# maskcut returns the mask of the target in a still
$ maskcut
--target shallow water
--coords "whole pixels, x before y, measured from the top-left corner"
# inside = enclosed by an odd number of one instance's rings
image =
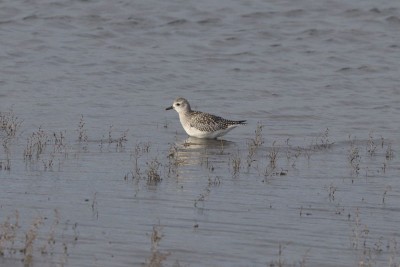
[[[137,266],[141,264],[172,266],[264,266],[272,264],[318,266],[399,266],[399,252],[400,186],[399,175],[400,71],[400,9],[397,1],[302,1],[121,1],[114,3],[103,1],[35,1],[23,2],[7,1],[0,3],[0,112],[21,122],[14,137],[1,130],[2,146],[0,156],[0,238],[0,266],[36,266]],[[236,128],[221,141],[205,142],[187,138],[174,111],[164,111],[178,95],[186,97],[194,108],[232,119],[248,119],[248,126]],[[261,135],[263,142],[252,151],[249,145],[255,137],[258,122],[263,126]],[[46,146],[38,152],[38,133]],[[275,167],[269,161],[276,152]],[[31,146],[33,154],[27,157],[27,149]],[[26,235],[34,239],[29,247]]]

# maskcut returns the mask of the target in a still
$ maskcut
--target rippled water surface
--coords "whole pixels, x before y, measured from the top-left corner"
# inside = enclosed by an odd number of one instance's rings
[[[400,6],[397,0],[375,1],[244,1],[42,1],[0,1],[0,135],[2,144],[0,152],[0,266],[347,266],[399,266],[400,184],[399,138],[400,118]],[[176,111],[164,111],[178,95],[187,98],[194,108],[232,119],[246,119],[248,124],[232,131],[221,141],[207,141],[188,138],[180,125]]]

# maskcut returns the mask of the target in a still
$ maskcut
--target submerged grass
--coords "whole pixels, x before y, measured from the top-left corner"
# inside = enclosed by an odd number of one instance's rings
[[[164,265],[162,264],[168,257],[171,253],[164,253],[160,252],[158,248],[159,246],[160,241],[162,240],[163,236],[162,232],[163,228],[161,225],[153,225],[153,230],[150,237],[151,245],[151,254],[149,258],[145,262],[144,266],[149,267],[160,267]]]
[[[25,160],[32,161],[38,160],[41,154],[44,153],[49,138],[47,134],[43,129],[39,128],[39,129],[31,134],[27,139],[27,143],[24,152],[24,156]]]
[[[296,266],[302,267],[306,267],[309,256],[310,249],[307,250],[303,256],[298,262],[288,263],[286,259],[285,260],[285,255],[284,251],[288,245],[292,244],[289,242],[284,245],[281,243],[279,243],[278,250],[278,259],[270,261],[268,265],[266,266],[273,267],[298,267]]]
[[[168,169],[167,173],[168,177],[173,177],[178,178],[179,176],[179,167],[183,166],[186,162],[185,159],[179,156],[179,149],[177,145],[175,144],[171,144],[168,153],[168,157],[167,155],[168,160],[167,169]]]
[[[159,168],[160,168],[161,164],[156,157],[149,162],[146,163],[148,168],[147,169],[146,173],[147,175],[147,184],[150,185],[156,185],[160,182],[162,181],[162,180]]]
[[[57,255],[61,257],[57,262],[65,263],[67,258],[68,242],[65,241],[62,236],[56,233],[60,222],[60,215],[58,210],[54,210],[54,219],[48,233],[44,232],[42,228],[47,228],[46,223],[47,217],[39,216],[33,219],[29,227],[25,231],[20,222],[20,216],[17,210],[13,216],[7,217],[5,221],[0,224],[0,257],[7,258],[13,258],[22,261],[25,267],[35,266],[35,258],[43,256],[53,256]],[[40,243],[44,243],[41,246]],[[57,246],[61,244],[63,246]]]
[[[203,207],[204,206],[204,202],[209,196],[211,192],[212,188],[212,187],[216,187],[220,186],[221,182],[221,180],[219,176],[212,178],[209,174],[208,179],[208,183],[203,190],[203,191],[194,201],[194,207],[199,208],[199,203],[203,203]]]
[[[32,264],[34,248],[34,243],[38,235],[38,232],[39,228],[43,223],[43,218],[41,217],[37,217],[33,222],[30,229],[28,231],[25,236],[25,245],[23,249],[21,249],[21,251],[24,255],[24,265],[27,266],[31,266]]]
[[[140,142],[135,145],[130,154],[132,164],[130,171],[125,174],[124,179],[134,181],[137,186],[141,180],[145,186],[157,186],[165,180],[172,177],[178,182],[185,179],[188,175],[187,170],[197,163],[190,162],[187,157],[199,157],[197,164],[206,166],[207,173],[203,173],[208,182],[199,195],[193,197],[195,208],[204,207],[212,196],[213,188],[221,185],[227,177],[219,176],[218,170],[221,164],[226,164],[229,169],[225,170],[234,182],[240,181],[244,178],[253,178],[264,181],[273,176],[284,176],[296,168],[296,163],[302,159],[301,154],[307,159],[310,165],[311,154],[328,153],[335,143],[330,140],[328,128],[314,139],[309,147],[292,146],[288,139],[281,142],[274,140],[270,146],[266,146],[262,135],[263,125],[259,122],[256,128],[254,138],[247,141],[245,148],[234,150],[221,141],[221,145],[214,148],[207,148],[199,152],[186,144],[181,145],[171,144],[167,151],[152,153],[152,144],[148,142]],[[15,219],[7,218],[0,226],[0,256],[19,255],[26,266],[31,265],[38,250],[43,255],[53,254],[55,244],[62,244],[63,263],[68,256],[68,247],[66,242],[57,240],[56,231],[60,223],[60,215],[55,211],[55,218],[46,238],[40,237],[42,228],[46,221],[41,217],[34,219],[30,227],[24,234],[23,241],[21,237],[17,212]],[[50,171],[56,169],[57,163],[61,159],[67,159],[71,149],[76,143],[87,148],[76,153],[88,152],[89,139],[83,115],[78,125],[78,140],[71,144],[68,140],[66,131],[46,131],[40,128],[29,135],[24,150],[24,161],[29,165],[34,165],[41,170]],[[358,176],[363,166],[365,158],[370,159],[384,160],[381,171],[385,173],[390,166],[390,161],[395,158],[395,152],[392,147],[391,143],[382,138],[380,143],[369,133],[369,140],[364,140],[361,144],[354,138],[349,138],[349,147],[344,153],[353,176]],[[371,230],[363,224],[356,213],[352,235],[352,247],[357,253],[362,252],[359,261],[359,266],[371,266],[377,262],[377,258],[384,249],[381,241],[377,241],[371,245],[369,235]],[[151,236],[151,254],[146,261],[145,266],[162,266],[171,253],[160,253],[159,244],[163,237],[161,226],[154,226]],[[110,126],[107,137],[98,142],[90,141],[96,144],[114,144],[118,152],[123,151],[127,141],[127,131],[123,132],[120,137],[114,138],[113,127]],[[270,262],[269,266],[307,266],[308,251],[301,261],[296,264],[288,264],[283,255],[284,247],[280,245],[278,259]],[[4,123],[1,129],[9,136],[14,136],[20,124],[16,123],[17,119],[10,119],[12,127],[9,123]],[[326,187],[329,202],[337,202],[337,184],[332,183]],[[382,206],[391,201],[392,186],[388,185],[381,192]],[[393,239],[387,249],[392,251],[390,262],[392,266],[399,266],[396,257],[397,248]],[[97,191],[93,197],[91,205],[93,217],[98,219],[100,209],[96,199]],[[0,161],[0,169],[10,170],[10,157]],[[3,142],[3,148],[7,155],[11,145],[10,138],[5,138]],[[300,209],[300,215],[313,215]],[[45,240],[44,244],[38,249],[39,240]],[[75,241],[79,240],[76,233]]]
[[[5,257],[5,256],[14,254],[18,251],[14,246],[17,236],[17,232],[19,228],[19,215],[18,211],[16,211],[14,216],[15,218],[13,222],[11,218],[11,217],[8,216],[5,221],[0,224],[0,256]]]
[[[127,139],[127,135],[129,131],[128,129],[123,132],[122,133],[119,137],[115,138],[113,136],[113,126],[112,124],[109,128],[108,137],[107,141],[109,145],[114,144],[116,144],[116,151],[120,151],[119,152],[123,151],[124,147],[124,146],[128,140]],[[103,143],[103,140],[102,141]]]
[[[384,253],[389,255],[388,263],[390,267],[396,267],[400,266],[400,262],[397,258],[398,251],[396,238],[392,237],[385,241],[382,237],[375,239],[371,236],[372,229],[362,222],[361,217],[361,213],[359,208],[357,208],[353,217],[353,226],[351,239],[352,247],[355,251],[357,255],[358,266],[365,267],[375,266],[379,266],[378,261]]]
[[[23,121],[18,118],[14,113],[13,110],[11,110],[7,112],[0,112],[0,130],[5,133],[6,137],[11,138],[15,137],[18,129],[19,129]]]
[[[232,175],[233,177],[237,177],[239,175],[241,167],[241,159],[239,151],[238,152],[232,155],[231,159],[232,171]]]
[[[356,144],[356,140],[354,139],[350,139],[350,145],[348,157],[349,163],[352,169],[352,175],[354,175],[358,176],[360,171],[360,166],[361,158],[359,149],[357,145]]]
[[[248,152],[247,157],[247,170],[249,171],[250,168],[254,162],[256,162],[257,151],[262,147],[264,143],[264,139],[262,133],[263,126],[260,121],[259,123],[258,121],[255,132],[255,137],[249,140],[247,143]]]
[[[329,128],[325,128],[327,129],[321,134],[315,138],[315,141],[313,147],[316,150],[325,149],[329,149],[335,143],[331,141],[329,135]]]

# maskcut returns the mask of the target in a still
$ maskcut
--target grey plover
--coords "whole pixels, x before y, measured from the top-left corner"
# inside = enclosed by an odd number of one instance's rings
[[[231,120],[227,120],[221,117],[210,114],[192,110],[188,101],[184,98],[177,98],[170,107],[166,108],[166,110],[174,109],[179,114],[179,118],[182,126],[188,135],[194,137],[199,138],[216,139],[216,138],[224,135],[239,125],[245,124],[246,120],[235,121]]]

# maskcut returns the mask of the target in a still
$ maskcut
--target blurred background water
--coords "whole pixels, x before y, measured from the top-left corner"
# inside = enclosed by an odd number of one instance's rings
[[[42,1],[0,1],[0,113],[5,114],[11,110],[21,124],[13,138],[2,132],[3,146],[1,154],[0,220],[4,236],[7,218],[15,223],[15,212],[18,212],[18,236],[14,243],[0,242],[4,254],[0,259],[1,266],[17,266],[26,255],[11,250],[26,245],[25,235],[37,219],[42,221],[34,246],[33,265],[38,266],[135,266],[157,262],[169,266],[264,266],[281,261],[287,265],[303,263],[307,266],[360,266],[399,264],[398,234],[400,194],[398,149],[399,145],[400,102],[400,7],[398,1],[314,1],[246,1]],[[232,119],[247,119],[248,125],[234,130],[225,137],[226,143],[188,140],[174,111],[164,111],[178,95],[187,98],[194,108]],[[41,130],[49,146],[36,160],[26,159],[26,149]],[[257,124],[261,124],[264,143],[257,148],[248,169],[247,164]],[[152,166],[163,180],[155,185],[147,181]],[[271,169],[269,157],[274,150],[278,154],[277,165]],[[160,242],[151,242],[153,233],[159,233]],[[54,133],[64,141],[57,148]]]

